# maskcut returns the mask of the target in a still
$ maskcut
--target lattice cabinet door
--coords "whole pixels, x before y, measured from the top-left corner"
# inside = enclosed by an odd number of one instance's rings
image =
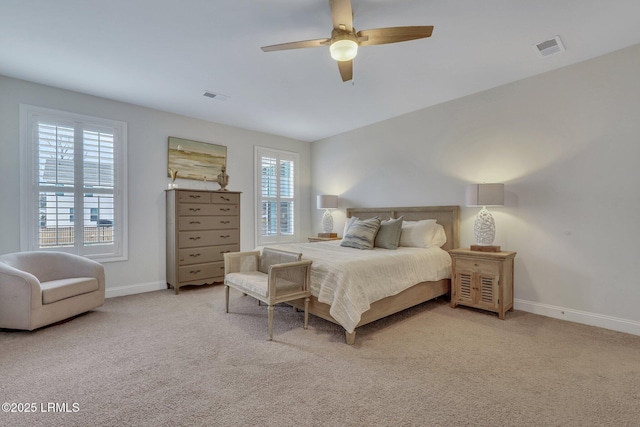
[[[474,304],[473,291],[473,279],[474,275],[472,272],[464,271],[456,271],[454,279],[453,288],[453,292],[456,297],[457,302],[461,303]]]

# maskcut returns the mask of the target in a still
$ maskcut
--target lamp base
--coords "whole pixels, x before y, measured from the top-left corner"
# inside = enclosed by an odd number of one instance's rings
[[[324,233],[328,233],[332,232],[333,228],[333,218],[331,212],[327,209],[326,209],[323,215],[322,220],[322,229]]]
[[[488,252],[498,252],[502,251],[500,246],[496,246],[488,245],[487,246],[483,245],[471,245],[469,249],[473,251]]]

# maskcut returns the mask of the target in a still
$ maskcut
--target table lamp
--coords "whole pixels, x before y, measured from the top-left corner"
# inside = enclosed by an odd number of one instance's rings
[[[338,195],[317,195],[317,209],[325,209],[322,219],[322,227],[323,233],[319,233],[317,237],[337,237],[337,233],[333,233],[333,218],[330,209],[336,209],[338,206]]]

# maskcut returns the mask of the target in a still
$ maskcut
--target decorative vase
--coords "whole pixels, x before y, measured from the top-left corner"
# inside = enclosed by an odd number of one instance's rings
[[[175,182],[176,177],[177,179],[178,171],[176,170],[174,170],[170,168],[168,170],[171,181],[168,186],[169,189],[172,189],[177,188],[177,184]]]
[[[226,166],[223,165],[221,169],[221,173],[217,176],[217,181],[221,188],[217,191],[229,191],[225,188],[228,184],[229,179],[229,175],[227,174],[226,173]]]

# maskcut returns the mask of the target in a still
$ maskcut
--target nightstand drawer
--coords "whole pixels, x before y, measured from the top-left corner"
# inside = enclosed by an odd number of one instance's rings
[[[474,272],[481,272],[485,274],[489,274],[500,275],[500,263],[495,261],[485,260],[477,260],[461,258],[456,258],[456,270],[466,270]]]

